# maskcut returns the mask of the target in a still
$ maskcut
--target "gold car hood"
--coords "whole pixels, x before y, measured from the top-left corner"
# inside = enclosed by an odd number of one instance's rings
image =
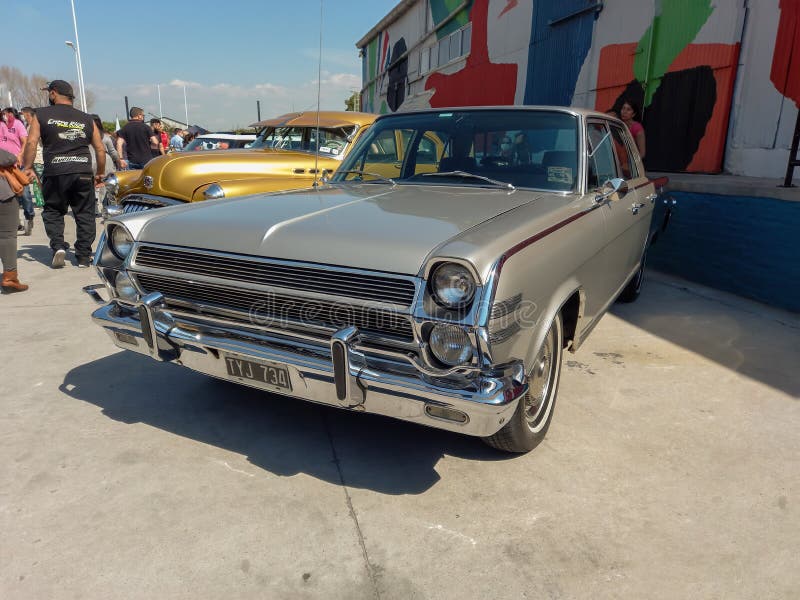
[[[173,209],[160,209],[150,212],[138,237],[141,241],[282,259],[303,261],[414,275],[418,273],[428,255],[440,246],[479,224],[536,199],[538,193],[464,187],[375,184],[330,185],[320,191],[306,190],[266,196],[262,195],[201,203]]]
[[[267,175],[283,176],[288,178],[297,177],[299,182],[296,187],[307,187],[310,183],[305,181],[314,177],[306,171],[313,167],[313,153],[267,148],[236,150],[219,150],[177,153],[155,158],[144,167],[138,180],[125,190],[126,194],[136,192],[168,197],[184,201],[192,201],[194,192],[205,184],[261,178]],[[320,156],[318,163],[318,169],[335,170],[340,164],[338,160]],[[151,187],[144,188],[144,176],[152,177]]]

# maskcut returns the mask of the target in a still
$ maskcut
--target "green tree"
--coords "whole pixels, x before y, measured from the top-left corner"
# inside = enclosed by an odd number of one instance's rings
[[[349,98],[345,100],[345,111],[360,111],[360,92],[354,91]]]

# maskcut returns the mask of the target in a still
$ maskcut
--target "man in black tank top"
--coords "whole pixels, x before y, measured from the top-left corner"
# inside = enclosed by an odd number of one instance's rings
[[[48,91],[50,106],[37,109],[30,125],[29,135],[23,155],[23,167],[30,173],[39,139],[43,142],[44,172],[42,186],[44,205],[42,217],[53,253],[52,268],[60,268],[64,266],[66,250],[70,245],[64,241],[64,216],[71,206],[76,225],[75,256],[79,267],[87,267],[91,265],[92,245],[95,239],[95,204],[94,183],[102,181],[102,175],[93,176],[89,144],[93,145],[96,155],[98,175],[105,172],[106,153],[99,131],[95,128],[92,116],[73,108],[74,93],[70,84],[62,80],[53,80],[42,91]]]

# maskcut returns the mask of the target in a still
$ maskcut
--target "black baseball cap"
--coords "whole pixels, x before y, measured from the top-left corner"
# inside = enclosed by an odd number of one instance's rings
[[[61,80],[54,80],[47,83],[46,87],[42,88],[42,91],[54,91],[60,95],[71,98],[74,98],[74,92],[72,87],[67,81]]]

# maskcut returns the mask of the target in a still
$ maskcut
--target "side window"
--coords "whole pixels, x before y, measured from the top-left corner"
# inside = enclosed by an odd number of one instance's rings
[[[588,189],[600,189],[605,182],[618,176],[615,162],[612,136],[604,124],[590,121],[587,128],[589,146],[588,151]]]
[[[627,179],[632,179],[639,176],[636,163],[630,151],[630,147],[626,140],[627,138],[624,131],[618,126],[611,124],[611,130],[614,142],[614,150],[624,178]]]

